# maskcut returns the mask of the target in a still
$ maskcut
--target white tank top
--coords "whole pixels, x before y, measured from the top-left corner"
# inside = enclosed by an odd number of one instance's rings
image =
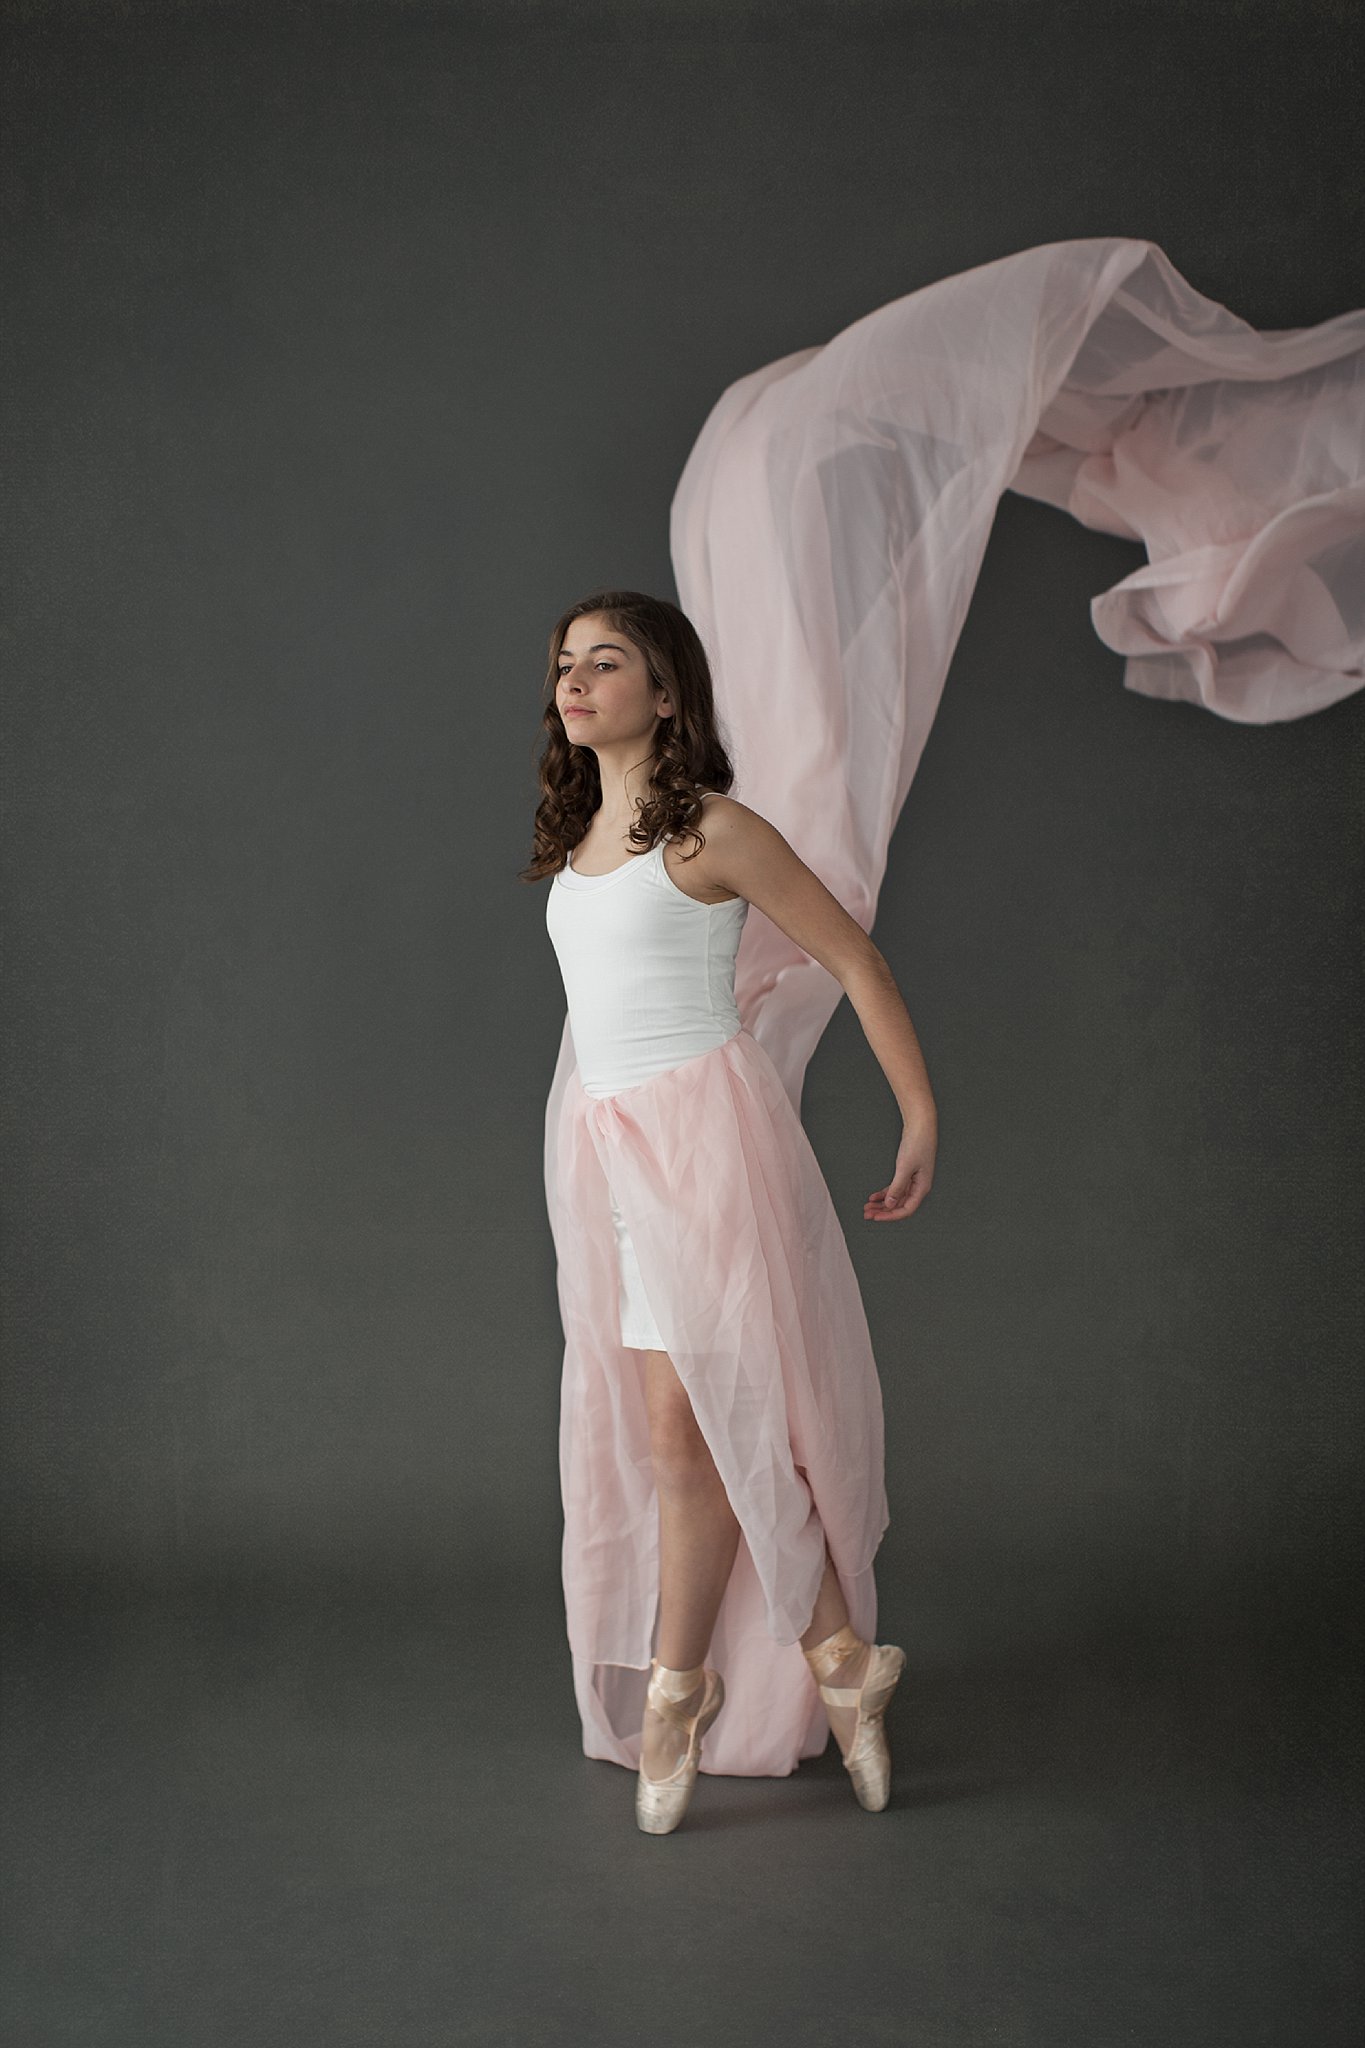
[[[570,865],[556,873],[547,892],[546,923],[559,963],[567,1000],[570,1032],[581,1082],[589,1096],[611,1095],[727,1041],[741,1027],[734,997],[735,959],[749,905],[742,896],[709,905],[685,894],[667,873],[661,840],[646,854],[628,854],[623,864],[600,875],[580,874]]]

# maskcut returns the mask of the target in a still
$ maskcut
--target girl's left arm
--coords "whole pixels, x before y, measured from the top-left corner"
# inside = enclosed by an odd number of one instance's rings
[[[704,814],[705,847],[698,856],[698,871],[715,884],[736,891],[770,917],[797,945],[834,975],[846,992],[901,1111],[902,1129],[892,1179],[866,1199],[865,1220],[900,1220],[916,1211],[932,1186],[937,1147],[937,1109],[918,1036],[891,969],[873,940],[802,860],[779,831],[737,799],[711,797]]]
[[[883,956],[864,933],[871,955],[854,961],[840,978],[901,1109],[902,1131],[891,1182],[870,1195],[864,1207],[865,1220],[898,1220],[914,1212],[932,1187],[938,1140],[937,1108],[919,1040],[895,978]]]

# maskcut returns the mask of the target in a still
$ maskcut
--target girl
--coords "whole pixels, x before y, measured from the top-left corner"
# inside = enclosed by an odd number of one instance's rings
[[[884,1809],[891,1779],[883,1718],[907,1659],[899,1646],[875,1643],[872,1560],[887,1522],[880,1390],[855,1275],[825,1181],[774,1064],[734,1007],[734,959],[752,906],[841,982],[894,1092],[903,1120],[893,1177],[864,1204],[867,1221],[911,1216],[932,1187],[937,1110],[913,1025],[882,953],[773,826],[727,793],[735,777],[717,727],[709,662],[696,631],[676,605],[632,591],[601,591],[568,608],[551,635],[534,852],[523,879],[552,876],[546,914],[569,1010],[546,1114],[546,1186],[566,1343],[559,1418],[566,1609],[585,1753],[636,1767],[636,1822],[646,1833],[670,1833],[684,1816],[716,1716],[708,1770],[779,1774],[822,1749],[832,1726],[860,1804]]]

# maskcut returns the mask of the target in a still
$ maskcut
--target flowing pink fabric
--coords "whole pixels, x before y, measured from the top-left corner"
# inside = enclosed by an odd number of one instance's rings
[[[1299,716],[1338,701],[1365,682],[1365,312],[1263,335],[1192,289],[1151,242],[1097,237],[1043,245],[933,284],[735,382],[718,398],[685,464],[672,505],[671,543],[680,601],[707,645],[740,799],[772,821],[863,927],[871,931],[890,837],[924,748],[1002,492],[1009,487],[1146,546],[1148,563],[1091,602],[1098,636],[1125,659],[1125,687],[1255,724]],[[741,1032],[722,1046],[617,1096],[592,1101],[579,1085],[566,1017],[546,1108],[545,1171],[565,1338],[560,1435],[566,1614],[585,1753],[634,1767],[657,1601],[657,1524],[639,1354],[619,1345],[609,1186],[624,1211],[650,1298],[742,1526],[741,1545],[708,1658],[726,1675],[727,1702],[706,1740],[703,1771],[780,1776],[825,1747],[829,1727],[800,1650],[828,1540],[856,1629],[870,1637],[877,1623],[873,1558],[887,1519],[879,1389],[855,1272],[799,1114],[805,1068],[843,990],[751,905],[735,968]]]
[[[1125,657],[1124,686],[1260,724],[1329,706],[1365,682],[1365,312],[1347,313],[1313,328],[1261,333],[1191,289],[1153,243],[1121,237],[1048,243],[932,284],[866,315],[822,347],[803,349],[739,379],[718,398],[685,463],[672,505],[671,548],[680,602],[705,642],[737,773],[733,793],[775,824],[865,930],[871,929],[890,839],[927,739],[1002,493],[1007,487],[1062,508],[1086,525],[1143,541],[1150,561],[1091,603],[1099,638]],[[842,992],[833,978],[752,907],[736,963],[738,1012],[773,1056],[798,1107],[805,1068]]]

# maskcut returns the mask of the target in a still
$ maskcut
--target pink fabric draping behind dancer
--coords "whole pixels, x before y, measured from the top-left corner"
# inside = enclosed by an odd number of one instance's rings
[[[672,507],[671,542],[680,601],[707,645],[740,799],[775,823],[851,914],[870,932],[892,831],[925,745],[1002,492],[1010,487],[1147,546],[1148,564],[1091,603],[1097,633],[1126,659],[1125,686],[1259,724],[1330,705],[1365,682],[1365,313],[1346,313],[1315,328],[1261,334],[1191,289],[1152,243],[1098,238],[1043,245],[928,286],[730,385],[714,406],[685,464]],[[590,1102],[577,1080],[567,1016],[546,1108],[545,1171],[565,1338],[560,1434],[566,1614],[585,1753],[635,1767],[657,1592],[655,1504],[638,1356],[619,1345],[608,1186],[617,1193],[674,1363],[689,1389],[744,1532],[711,1647],[728,1695],[702,1756],[704,1772],[783,1775],[825,1746],[828,1725],[796,1638],[810,1620],[822,1528],[860,1635],[877,1624],[873,1557],[886,1521],[879,1400],[856,1278],[798,1115],[808,1061],[843,991],[753,906],[736,961],[735,998],[744,1029],[726,1045],[606,1101]]]

